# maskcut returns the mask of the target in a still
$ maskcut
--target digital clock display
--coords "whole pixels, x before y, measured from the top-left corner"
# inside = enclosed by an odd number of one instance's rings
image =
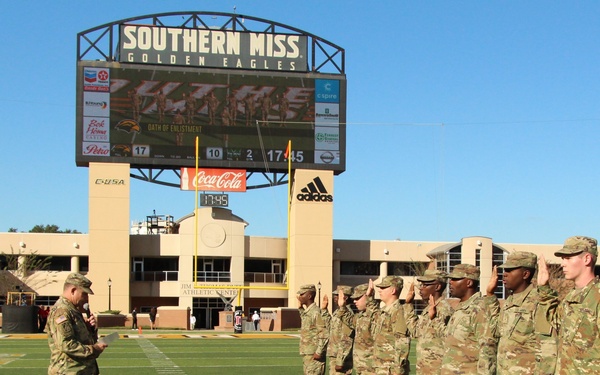
[[[200,206],[221,207],[228,207],[228,194],[200,194]]]

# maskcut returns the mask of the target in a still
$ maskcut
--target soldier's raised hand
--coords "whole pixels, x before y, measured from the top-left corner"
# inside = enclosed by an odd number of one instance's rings
[[[486,292],[488,296],[493,296],[497,285],[498,279],[498,272],[496,264],[495,266],[494,264],[493,268],[489,283],[488,284],[486,288]]]
[[[549,280],[549,273],[545,258],[542,254],[538,259],[538,267],[537,282],[538,286],[540,286],[547,285]]]
[[[415,289],[414,282],[411,282],[409,288],[408,292],[405,299],[405,303],[412,303],[413,299],[414,301],[415,293]]]
[[[437,312],[436,310],[435,299],[432,293],[429,297],[428,313],[429,315],[430,320],[433,320],[435,317]]]
[[[349,296],[345,295],[341,287],[338,290],[338,297],[337,301],[338,307],[342,307],[346,305],[348,297]]]

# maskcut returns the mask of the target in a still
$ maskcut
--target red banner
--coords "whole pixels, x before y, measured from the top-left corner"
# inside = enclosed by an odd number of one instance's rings
[[[197,176],[194,178],[196,168],[181,168],[181,182],[180,184],[181,190],[196,190],[196,183],[199,191],[242,192],[246,192],[246,170],[238,169],[225,169],[203,168],[199,168]]]

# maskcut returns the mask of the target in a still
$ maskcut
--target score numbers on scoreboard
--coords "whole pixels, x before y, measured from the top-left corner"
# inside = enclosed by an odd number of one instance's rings
[[[233,154],[237,159],[235,160],[252,161],[265,161],[264,159],[269,162],[282,162],[286,161],[284,150],[274,150],[266,149],[263,155],[262,150],[244,149],[239,149],[234,152],[231,150],[225,149],[221,147],[206,147],[205,159],[210,160],[220,160],[229,159]],[[307,160],[304,150],[292,150],[291,155],[291,160],[298,163],[309,162],[313,162],[313,160]]]

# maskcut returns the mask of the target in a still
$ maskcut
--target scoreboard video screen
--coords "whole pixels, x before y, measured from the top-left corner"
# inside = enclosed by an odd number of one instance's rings
[[[344,75],[300,72],[256,71],[229,69],[164,66],[97,61],[77,61],[77,103],[76,164],[85,167],[91,162],[111,162],[128,163],[135,167],[193,167],[195,163],[195,138],[199,138],[199,165],[203,167],[228,168],[241,168],[253,171],[287,171],[288,165],[285,155],[288,140],[292,140],[291,159],[293,168],[320,169],[333,170],[336,175],[345,170],[346,156],[346,83]]]

